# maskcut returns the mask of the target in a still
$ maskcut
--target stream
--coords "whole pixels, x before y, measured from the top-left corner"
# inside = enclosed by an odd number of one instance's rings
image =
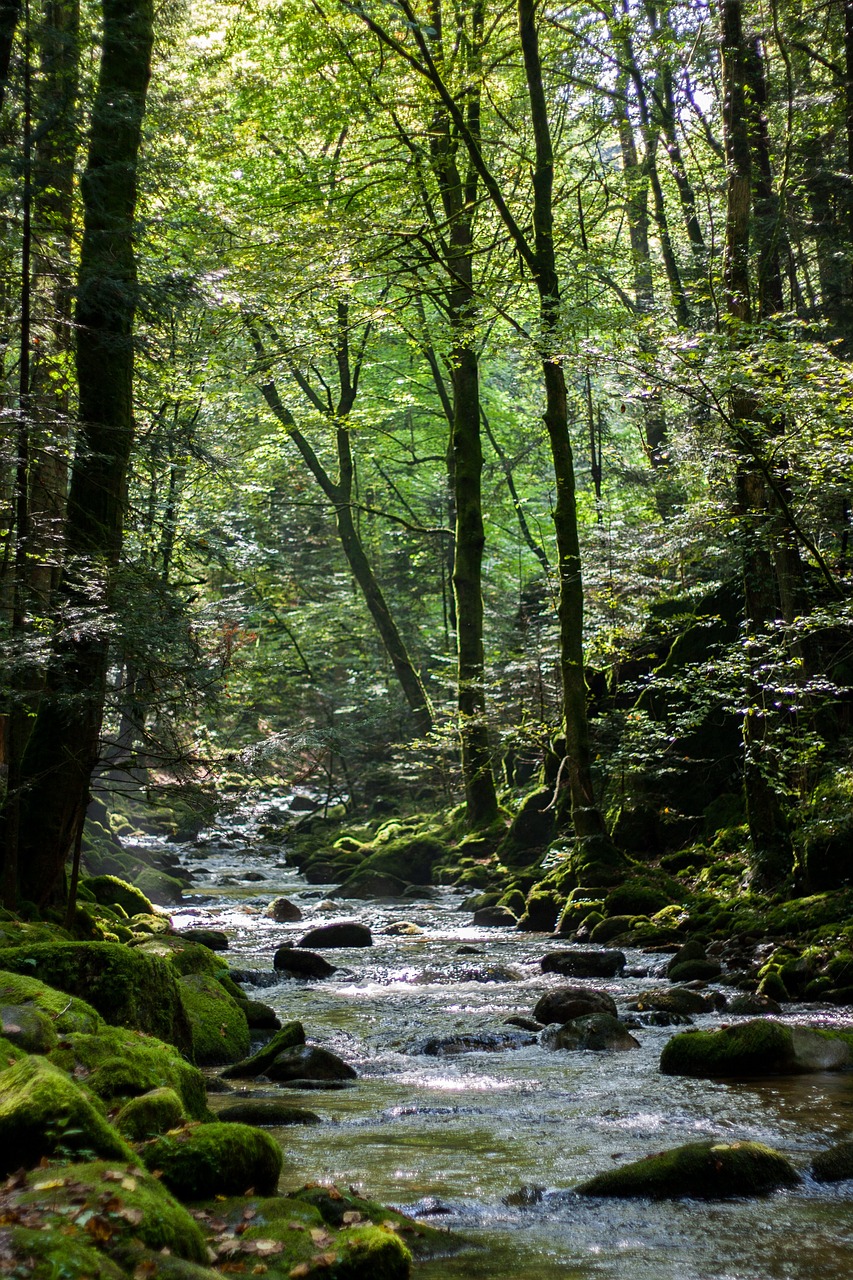
[[[674,1029],[649,1027],[633,1031],[642,1048],[620,1053],[547,1051],[539,1045],[434,1058],[416,1050],[428,1037],[499,1030],[508,1015],[529,1015],[542,992],[571,980],[540,972],[539,959],[552,945],[545,935],[472,927],[458,890],[438,889],[426,900],[328,902],[332,886],[311,886],[286,861],[286,849],[261,842],[253,830],[259,813],[248,810],[191,845],[172,846],[194,878],[183,905],[170,911],[176,928],[209,927],[227,932],[231,967],[271,972],[275,948],[320,923],[357,919],[373,930],[373,947],[322,953],[340,969],[322,982],[285,979],[246,990],[286,1019],[302,1019],[309,1041],[333,1050],[357,1068],[360,1080],[349,1090],[287,1091],[288,1100],[319,1113],[324,1123],[272,1130],[284,1151],[283,1191],[312,1180],[337,1182],[466,1236],[471,1249],[416,1266],[422,1280],[550,1280],[554,1277],[639,1280],[845,1280],[853,1274],[853,1184],[815,1184],[805,1172],[815,1152],[853,1133],[853,1073],[823,1074],[730,1084],[659,1075],[659,1053]],[[589,1200],[571,1194],[574,1184],[614,1164],[705,1137],[759,1140],[786,1153],[805,1176],[801,1187],[759,1199],[710,1203]],[[628,967],[648,974],[588,984],[622,1001],[659,982],[667,957],[627,951]],[[782,1015],[796,1021],[853,1025],[853,1009],[795,1005]],[[280,925],[262,914],[271,898],[288,896],[303,911],[303,922]],[[416,935],[388,935],[382,930],[405,920],[420,928]],[[249,1085],[257,1096],[283,1096],[276,1085]],[[718,1026],[725,1014],[697,1016],[696,1025]]]

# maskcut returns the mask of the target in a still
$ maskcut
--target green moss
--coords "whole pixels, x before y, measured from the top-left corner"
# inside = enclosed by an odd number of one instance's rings
[[[817,1182],[834,1182],[853,1179],[853,1141],[848,1140],[837,1144],[815,1157],[812,1166],[812,1174]]]
[[[95,1101],[57,1067],[46,1059],[27,1056],[0,1074],[0,1176],[34,1164],[43,1157],[59,1152],[85,1152],[122,1159],[133,1159],[132,1151],[108,1123]]]
[[[399,838],[393,838],[382,842],[382,847],[369,852],[365,860],[360,862],[359,870],[391,875],[406,882],[426,885],[432,883],[433,867],[446,856],[447,850],[444,844],[433,837],[426,836],[414,837],[404,835]],[[377,835],[376,844],[381,842]]]
[[[247,1056],[250,1045],[250,1035],[245,1013],[241,1007],[216,979],[202,974],[192,974],[179,978],[181,994],[192,1031],[192,1045],[195,1061],[200,1065],[214,1065],[233,1062]]]
[[[83,1219],[80,1230],[85,1237],[85,1222],[95,1215],[103,1220],[106,1247],[111,1251],[135,1236],[151,1249],[166,1249],[178,1257],[201,1264],[208,1260],[204,1237],[197,1223],[160,1182],[152,1177],[131,1160],[127,1165],[101,1161],[38,1170],[28,1176],[25,1186],[15,1193],[15,1203],[42,1213],[46,1224],[67,1225],[72,1205],[76,1220]]]
[[[5,1268],[3,1274],[16,1280],[36,1276],[74,1280],[128,1280],[126,1271],[94,1246],[83,1229],[76,1229],[63,1222],[54,1229],[44,1226],[38,1229],[15,1226],[8,1228],[7,1242],[11,1250],[11,1257],[20,1259],[20,1265],[10,1271]]]
[[[286,1023],[275,1033],[264,1047],[255,1054],[227,1068],[222,1074],[224,1079],[241,1078],[252,1078],[263,1073],[281,1051],[286,1049],[305,1044],[305,1034],[303,1024],[297,1020]]]
[[[123,908],[129,918],[137,914],[149,914],[153,911],[151,902],[140,890],[119,877],[108,875],[87,877],[80,884],[92,894],[95,901],[105,906],[116,904]]]
[[[184,1049],[191,1049],[192,1037],[175,977],[165,964],[132,948],[113,942],[43,944],[0,951],[0,969],[33,976],[69,995],[83,997],[110,1023],[139,1029]]]
[[[678,893],[678,887],[674,882],[666,888],[647,881],[633,879],[609,892],[604,903],[604,915],[609,916],[651,916],[673,903],[673,895]]]
[[[192,974],[204,974],[215,977],[227,970],[227,963],[222,956],[196,942],[185,940],[173,935],[160,935],[135,944],[135,949],[138,953],[157,958],[168,964],[181,976]]]
[[[318,1212],[323,1222],[330,1227],[339,1228],[356,1215],[376,1225],[387,1224],[405,1238],[412,1253],[420,1259],[436,1253],[443,1254],[454,1251],[453,1239],[446,1231],[415,1221],[401,1212],[359,1195],[350,1189],[346,1191],[338,1187],[312,1184],[295,1193],[293,1198],[302,1205],[308,1205]],[[464,1240],[454,1247],[466,1247]]]
[[[131,1141],[138,1142],[180,1126],[186,1119],[182,1101],[176,1091],[167,1087],[161,1087],[131,1099],[116,1116],[114,1122],[116,1129]]]
[[[48,1016],[59,1033],[64,1034],[75,1032],[97,1032],[106,1025],[100,1015],[88,1004],[77,998],[69,998],[66,994],[33,977],[0,970],[0,1002],[17,1005],[31,1005]]]
[[[106,1027],[97,1034],[69,1034],[51,1055],[51,1060],[66,1071],[84,1079],[88,1088],[99,1097],[110,1104],[147,1093],[154,1089],[168,1087],[178,1094],[188,1115],[196,1119],[208,1118],[205,1081],[200,1071],[180,1056],[175,1048],[143,1033],[125,1029]]]
[[[144,869],[140,874],[135,877],[134,885],[151,903],[161,906],[177,905],[183,900],[183,887],[181,881],[165,873],[149,867]]]
[[[655,1199],[686,1198],[715,1199],[764,1194],[778,1187],[795,1185],[801,1180],[790,1162],[775,1150],[754,1142],[722,1143],[711,1140],[682,1146],[599,1174],[575,1189],[579,1195]]]
[[[242,1194],[250,1188],[264,1195],[275,1191],[282,1164],[282,1152],[275,1141],[260,1129],[236,1123],[211,1123],[203,1125],[191,1125],[179,1132],[156,1137],[142,1148],[140,1153],[147,1167],[160,1172],[164,1183],[182,1200],[200,1200],[213,1196]]]
[[[848,1063],[853,1035],[779,1023],[770,1019],[759,1018],[713,1031],[697,1031],[676,1035],[665,1045],[659,1066],[663,1073],[701,1078],[743,1078],[802,1073],[811,1071],[839,1069]]]
[[[28,1053],[45,1054],[55,1047],[58,1041],[58,1035],[52,1021],[49,1016],[31,1004],[10,1005],[0,1000],[0,1032],[7,1042],[11,1041],[22,1050]]]

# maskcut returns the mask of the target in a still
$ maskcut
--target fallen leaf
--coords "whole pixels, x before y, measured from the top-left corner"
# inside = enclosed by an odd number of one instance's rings
[[[346,1225],[354,1225],[362,1222],[363,1220],[361,1213],[355,1210],[344,1212],[342,1222]]]
[[[135,1191],[137,1188],[137,1179],[131,1176],[126,1176],[121,1179],[121,1185],[124,1190],[129,1191]]]
[[[121,1218],[133,1226],[137,1226],[143,1221],[143,1210],[136,1208],[128,1208],[126,1207],[118,1212],[117,1216]]]
[[[331,1267],[338,1259],[338,1255],[334,1251],[329,1251],[313,1256],[311,1260],[314,1265],[318,1267],[325,1268]]]
[[[34,1183],[31,1189],[34,1191],[45,1191],[63,1187],[67,1184],[65,1179],[60,1178],[51,1180]]]
[[[292,1268],[288,1274],[289,1276],[289,1280],[301,1280],[302,1277],[309,1275],[311,1269],[309,1264],[303,1262]]]
[[[102,1244],[107,1242],[112,1238],[113,1232],[113,1227],[107,1219],[97,1214],[94,1215],[86,1222],[85,1229],[88,1235],[97,1243]]]
[[[137,1264],[132,1274],[134,1280],[149,1280],[149,1278],[156,1275],[157,1268],[156,1263],[150,1260],[146,1260]]]
[[[312,1241],[317,1245],[322,1246],[331,1242],[331,1237],[325,1228],[312,1228],[310,1231]]]

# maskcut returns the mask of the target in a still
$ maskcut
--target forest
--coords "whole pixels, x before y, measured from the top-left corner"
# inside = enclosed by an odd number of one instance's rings
[[[849,1275],[853,1143],[843,1090],[853,1046],[853,0],[241,0],[0,0],[0,1058],[0,1275],[80,1278],[256,1274],[335,1279],[616,1277],[624,1235],[629,1280],[808,1280]],[[466,1165],[461,1188],[438,1158],[442,1089],[457,1090],[459,1116],[506,1088],[506,1109],[454,1134],[454,1151],[504,1153],[501,1177]],[[540,1124],[600,1125],[592,1144],[541,1160],[524,1098],[542,1089]],[[650,1135],[627,1113],[617,1139],[605,1126],[633,1088],[667,1131]],[[381,1146],[378,1115],[399,1122],[405,1094],[422,1126]],[[658,1206],[637,1237],[625,1203],[697,1203],[673,1220]],[[289,1087],[315,1089],[322,1116],[280,1102]],[[708,1201],[723,1201],[715,1252],[704,1255]],[[758,1214],[778,1225],[775,1255],[759,1244]]]

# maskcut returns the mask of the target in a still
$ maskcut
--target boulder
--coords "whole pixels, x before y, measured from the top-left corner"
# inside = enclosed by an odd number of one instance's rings
[[[517,923],[517,917],[508,907],[498,905],[478,909],[473,915],[472,922],[473,926],[496,927],[514,927]]]
[[[32,1004],[0,1004],[0,1035],[26,1053],[37,1054],[47,1054],[58,1042],[58,1035],[50,1017]]]
[[[232,1102],[218,1110],[217,1118],[220,1122],[248,1124],[257,1127],[279,1127],[295,1125],[312,1125],[321,1123],[321,1118],[310,1110],[292,1106],[285,1102],[274,1099],[257,1099],[251,1100]]]
[[[301,910],[295,903],[284,897],[276,897],[266,908],[263,914],[279,923],[294,922],[302,920],[303,914]]]
[[[719,961],[711,958],[689,960],[677,965],[668,967],[667,975],[674,983],[683,983],[695,981],[712,981],[722,973],[722,966]]]
[[[318,1046],[298,1045],[279,1052],[271,1063],[267,1065],[263,1073],[270,1080],[287,1083],[298,1080],[327,1081],[349,1080],[357,1078],[357,1071],[331,1051]]]
[[[848,1140],[836,1144],[830,1148],[818,1154],[813,1161],[811,1169],[812,1175],[817,1182],[835,1182],[853,1179],[853,1141]]]
[[[171,1088],[161,1087],[129,1100],[112,1121],[121,1134],[133,1142],[139,1142],[179,1126],[187,1119],[180,1096]]]
[[[154,868],[147,867],[134,879],[134,886],[155,905],[160,906],[179,905],[183,900],[183,886],[180,880]]]
[[[194,1059],[199,1066],[219,1065],[244,1058],[248,1053],[250,1045],[249,1027],[242,1007],[216,979],[203,974],[191,974],[179,978],[182,997],[192,1032],[192,1048]]]
[[[269,1135],[254,1127],[243,1124],[216,1123],[190,1125],[180,1131],[158,1136],[144,1145],[140,1153],[147,1168],[160,1174],[163,1184],[180,1199],[189,1201],[245,1193],[251,1188],[262,1195],[275,1193],[282,1166],[282,1150]]]
[[[605,944],[616,938],[621,938],[631,933],[633,916],[611,916],[602,919],[593,925],[589,933],[589,941],[596,945]]]
[[[354,921],[339,921],[311,929],[299,940],[297,947],[306,949],[364,948],[372,945],[372,937],[370,929],[366,926]]]
[[[245,1015],[250,1030],[278,1030],[282,1025],[280,1019],[272,1007],[262,1002],[254,1000],[246,1000],[241,1006]]]
[[[141,954],[135,948],[108,942],[46,943],[0,950],[0,969],[33,977],[69,995],[85,999],[107,1022],[144,1031],[185,1051],[192,1051],[192,1034],[174,973],[159,959]]]
[[[762,994],[757,993],[741,993],[727,1003],[726,1012],[730,1014],[741,1015],[747,1015],[753,1017],[771,1014],[779,1014],[783,1011],[779,1003],[766,994]]]
[[[133,1161],[133,1151],[106,1120],[101,1105],[55,1065],[41,1057],[25,1057],[0,1074],[0,1176],[6,1176],[21,1167],[31,1167],[45,1157],[60,1151],[64,1154],[85,1151],[104,1157]]]
[[[225,933],[217,930],[198,928],[191,928],[181,931],[180,937],[215,952],[223,951],[229,949],[229,940]]]
[[[342,885],[333,891],[331,895],[332,899],[396,899],[404,896],[411,885],[406,881],[389,873],[367,868],[356,871],[347,878]]]
[[[90,892],[99,904],[109,906],[116,904],[130,917],[141,914],[145,915],[152,914],[152,903],[141,890],[121,878],[111,875],[101,875],[84,878],[81,882],[82,887]]]
[[[274,967],[279,973],[283,973],[290,977],[310,979],[327,977],[336,972],[336,967],[314,952],[297,948],[282,946],[275,952],[273,960]]]
[[[518,929],[522,931],[535,932],[553,932],[563,904],[563,897],[552,888],[537,884],[530,891],[526,900],[524,912],[518,922]]]
[[[673,1199],[681,1198],[716,1199],[765,1194],[779,1187],[796,1185],[801,1179],[787,1159],[776,1151],[761,1144],[750,1142],[725,1143],[709,1140],[685,1145],[604,1172],[575,1188],[578,1195],[630,1198]]]
[[[169,1087],[179,1095],[186,1113],[196,1119],[208,1118],[204,1076],[171,1046],[138,1032],[123,1028],[105,1027],[98,1034],[76,1032],[65,1036],[50,1056],[52,1062],[74,1078],[85,1082],[86,1088],[109,1106],[119,1105],[126,1099],[139,1096],[159,1088]]]
[[[711,1031],[692,1031],[675,1036],[664,1046],[659,1069],[665,1074],[688,1076],[699,1078],[743,1078],[794,1074],[843,1069],[851,1062],[853,1034],[821,1030],[805,1026],[783,1024],[770,1019],[755,1019]]]
[[[223,1079],[249,1079],[264,1073],[266,1069],[283,1050],[305,1044],[305,1035],[302,1023],[298,1021],[290,1021],[279,1030],[262,1049],[255,1054],[227,1068],[221,1073]]]
[[[639,1048],[639,1043],[618,1019],[607,1013],[593,1013],[574,1019],[558,1027],[548,1025],[538,1038],[543,1047],[556,1050],[586,1050],[598,1052],[619,1052]]]
[[[685,1016],[713,1012],[713,1005],[699,992],[679,987],[642,991],[630,1007],[641,1012],[652,1011]]]
[[[537,1034],[528,1031],[521,1030],[512,1032],[486,1032],[479,1034],[460,1034],[443,1037],[431,1037],[413,1046],[410,1052],[429,1056],[451,1056],[471,1052],[492,1052],[522,1048],[537,1043]]]
[[[575,1018],[594,1013],[606,1013],[615,1017],[617,1009],[615,1002],[609,994],[585,988],[566,986],[547,991],[538,1001],[533,1012],[534,1019],[543,1024],[557,1023],[562,1024]]]
[[[551,972],[577,978],[605,978],[614,977],[622,971],[626,962],[625,956],[620,950],[600,949],[568,948],[547,953],[541,961],[542,972]]]

